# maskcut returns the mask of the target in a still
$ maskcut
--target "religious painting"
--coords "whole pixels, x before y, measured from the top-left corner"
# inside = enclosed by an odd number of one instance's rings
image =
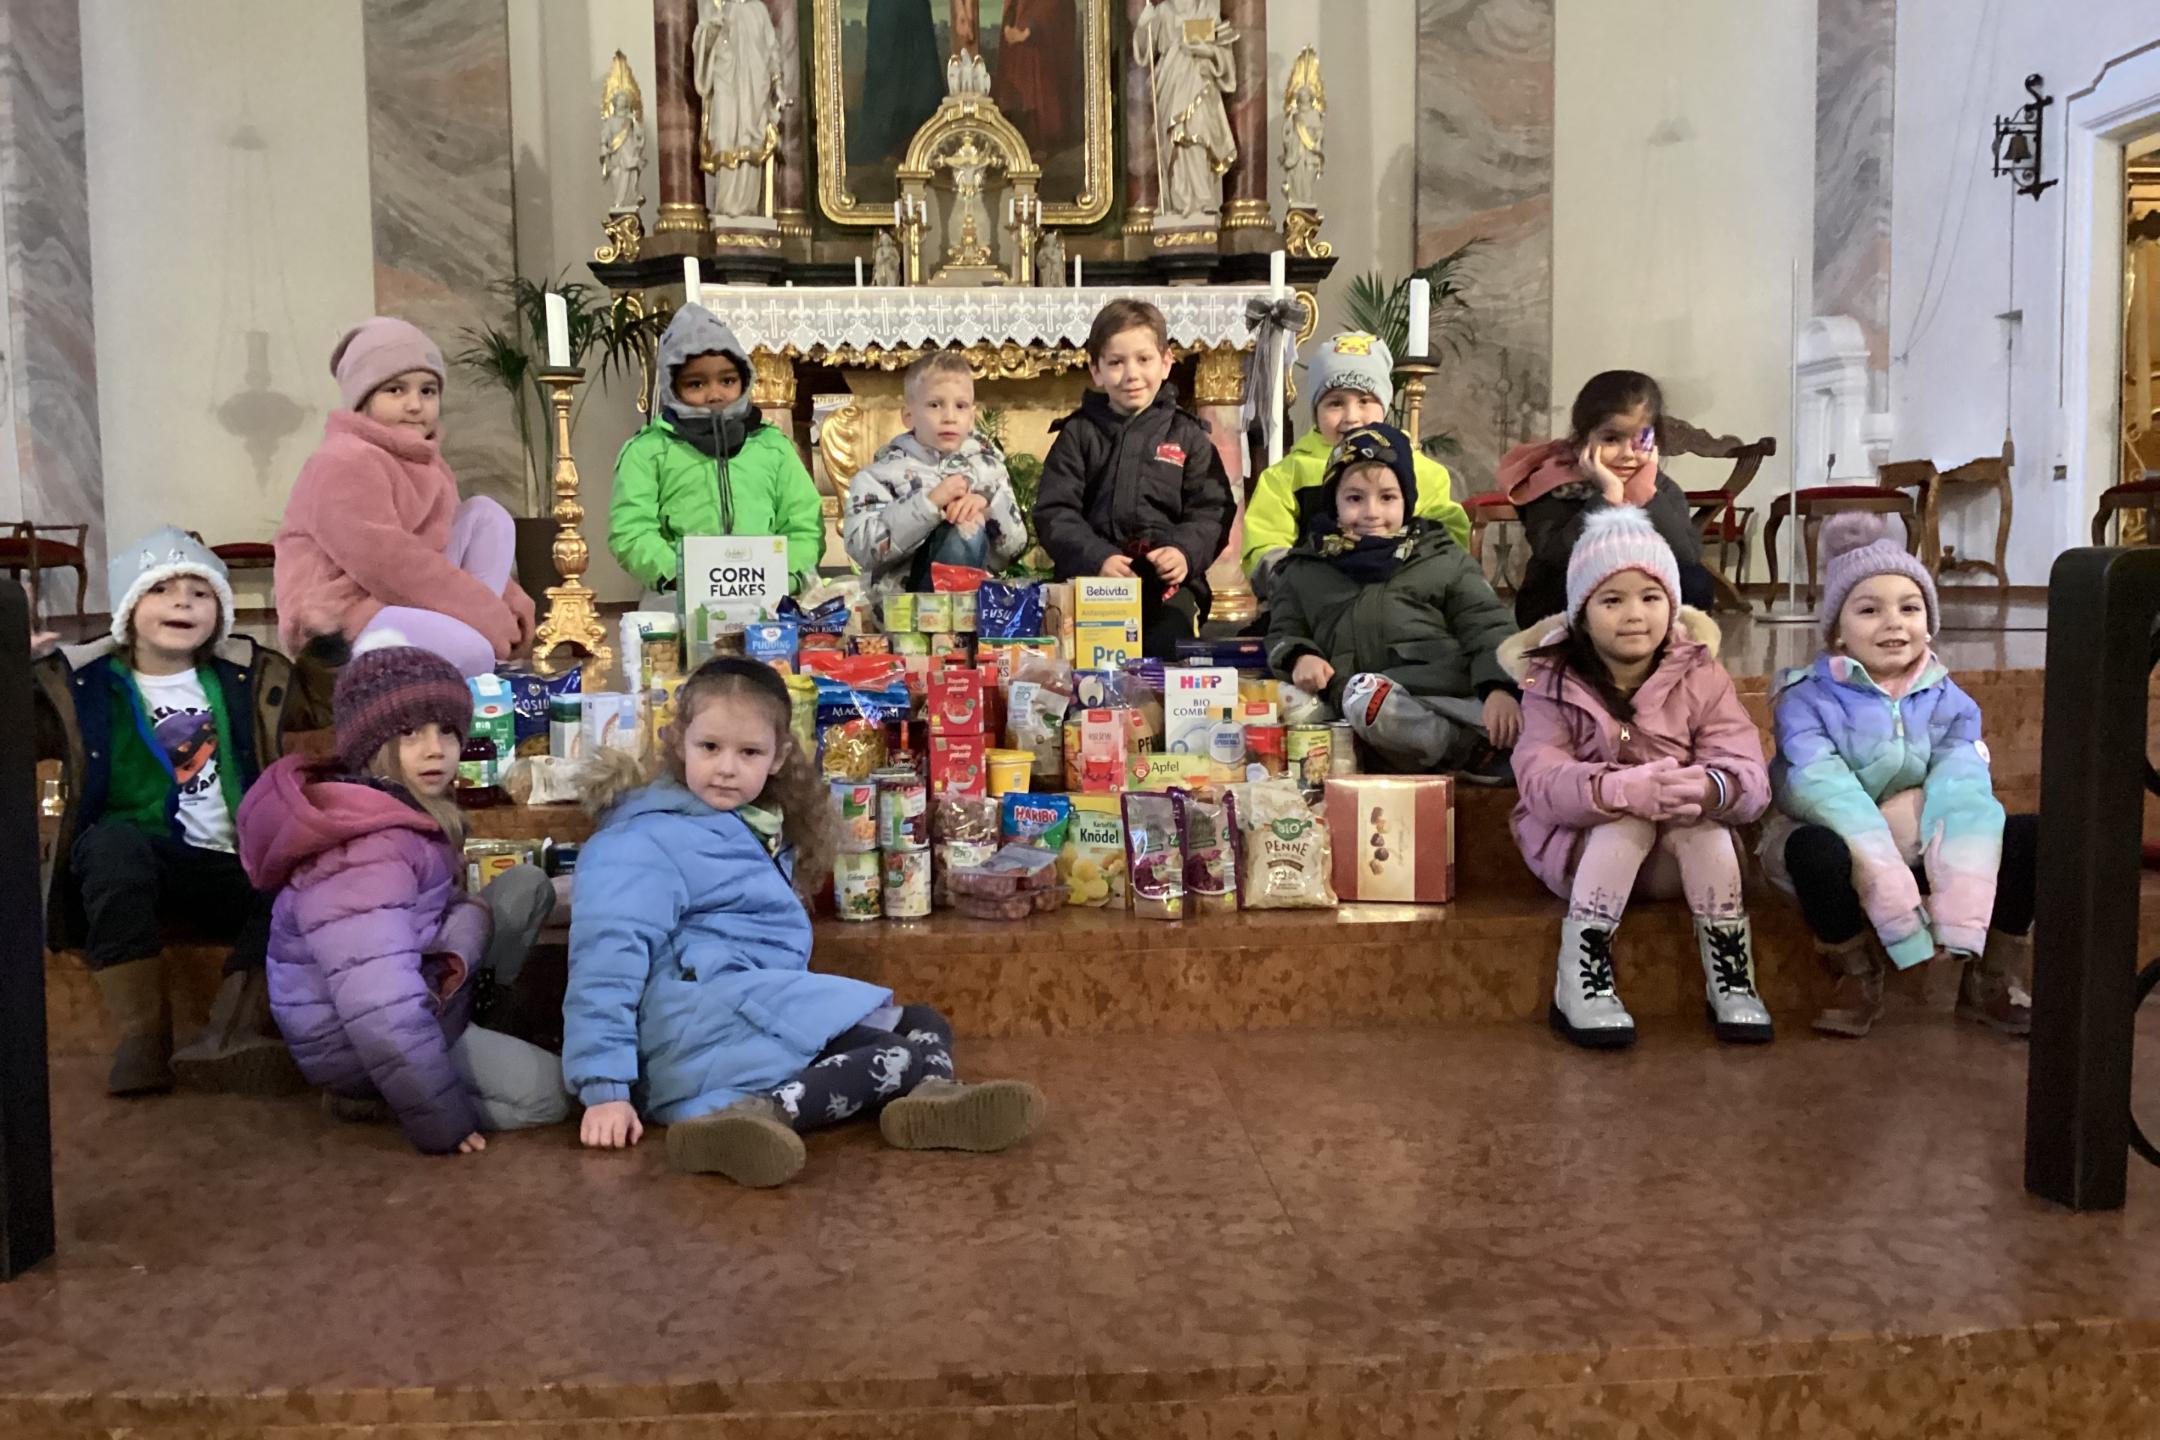
[[[1040,190],[1047,225],[1090,225],[1108,214],[1114,189],[1110,0],[813,0],[815,93],[820,203],[826,217],[843,224],[889,225],[899,192],[896,174],[916,133],[948,95],[948,66],[957,56],[979,55],[990,77],[990,97],[1023,137],[1042,175]]]

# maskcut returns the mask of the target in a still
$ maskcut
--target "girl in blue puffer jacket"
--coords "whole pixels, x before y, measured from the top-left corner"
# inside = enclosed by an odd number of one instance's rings
[[[965,1085],[953,1078],[949,1024],[928,1006],[896,1007],[888,989],[809,969],[812,928],[803,900],[829,873],[835,840],[828,788],[790,734],[790,697],[776,672],[757,662],[723,656],[701,666],[683,685],[662,744],[666,777],[615,802],[582,854],[575,881],[564,1036],[564,1079],[586,1108],[580,1135],[586,1146],[617,1148],[637,1143],[647,1118],[664,1125],[670,1166],[761,1187],[784,1183],[806,1162],[801,1133],[876,1111],[885,1141],[904,1149],[1002,1150],[1034,1131],[1045,1109],[1035,1087],[1014,1080]]]

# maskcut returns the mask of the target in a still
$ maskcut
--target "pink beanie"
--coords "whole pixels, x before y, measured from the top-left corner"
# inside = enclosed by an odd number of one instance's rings
[[[375,316],[346,332],[337,343],[330,356],[330,368],[338,384],[342,402],[347,409],[359,410],[373,391],[399,374],[417,370],[431,371],[441,383],[447,384],[447,375],[440,350],[417,326],[396,317]]]
[[[1897,574],[1913,580],[1924,598],[1930,635],[1940,632],[1939,605],[1936,584],[1921,561],[1902,546],[1889,541],[1886,517],[1877,513],[1849,512],[1831,516],[1823,525],[1819,539],[1819,565],[1822,587],[1818,618],[1823,643],[1830,644],[1840,612],[1852,590],[1866,580],[1882,574]]]
[[[1660,582],[1676,612],[1681,603],[1679,572],[1674,553],[1641,508],[1630,506],[1612,506],[1591,510],[1570,556],[1566,576],[1567,610],[1565,621],[1571,627],[1591,596],[1610,578],[1626,570],[1639,570]]]

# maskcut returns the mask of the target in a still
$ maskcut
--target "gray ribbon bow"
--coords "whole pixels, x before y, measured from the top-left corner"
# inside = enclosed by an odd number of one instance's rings
[[[1256,415],[1262,420],[1271,455],[1282,423],[1282,395],[1286,363],[1296,335],[1306,322],[1308,313],[1304,298],[1294,292],[1281,300],[1249,299],[1245,311],[1246,326],[1256,341],[1247,363],[1244,421],[1248,428]]]

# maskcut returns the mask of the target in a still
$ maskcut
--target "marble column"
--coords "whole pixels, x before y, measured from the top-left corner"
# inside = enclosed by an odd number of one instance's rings
[[[505,323],[504,305],[488,287],[515,274],[507,15],[501,0],[364,0],[362,11],[377,312],[413,321],[445,351],[457,350],[462,330]],[[510,396],[491,382],[453,368],[443,396],[442,451],[468,495],[489,494],[516,514],[537,514],[547,497],[531,496]]]
[[[1896,27],[1895,0],[1819,0],[1814,233],[1813,316],[1847,316],[1857,323],[1868,347],[1871,409],[1887,409],[1893,110]]]
[[[1226,175],[1224,223],[1225,232],[1260,231],[1267,235],[1247,235],[1242,246],[1233,232],[1225,234],[1225,249],[1274,249],[1268,187],[1271,158],[1268,142],[1268,83],[1267,0],[1224,0],[1224,18],[1238,33],[1233,52],[1237,75],[1229,113],[1231,129],[1238,148],[1238,158]]]
[[[1428,391],[1424,430],[1452,432],[1461,444],[1453,489],[1458,497],[1489,489],[1496,458],[1522,439],[1545,439],[1551,373],[1552,209],[1554,134],[1554,0],[1418,0],[1415,264],[1430,264],[1474,236],[1485,239],[1474,263],[1475,333]]]
[[[788,101],[782,117],[781,142],[775,186],[775,212],[784,242],[801,242],[803,258],[808,259],[807,243],[811,233],[807,214],[806,187],[809,159],[806,137],[806,106],[803,93],[800,15],[796,0],[765,0],[776,34]]]
[[[1137,241],[1137,255],[1146,256],[1158,199],[1153,103],[1148,70],[1134,60],[1131,37],[1149,0],[1126,0],[1127,23],[1118,32],[1124,77],[1124,102],[1120,122],[1124,128],[1124,155],[1126,216],[1122,234]],[[1136,248],[1128,244],[1129,256]]]
[[[90,583],[85,610],[105,609],[104,552],[106,543],[84,137],[81,26],[77,5],[0,3],[0,268],[4,268],[6,332],[0,336],[0,400],[14,448],[0,472],[14,480],[0,496],[0,520],[86,525]],[[48,572],[40,600],[47,616],[77,609],[74,575]],[[153,517],[121,516],[122,529],[147,530]]]
[[[708,227],[698,156],[699,105],[691,63],[691,46],[696,20],[696,0],[654,0],[655,68],[655,125],[659,203],[655,232],[645,245],[647,253],[670,254],[700,253]]]

